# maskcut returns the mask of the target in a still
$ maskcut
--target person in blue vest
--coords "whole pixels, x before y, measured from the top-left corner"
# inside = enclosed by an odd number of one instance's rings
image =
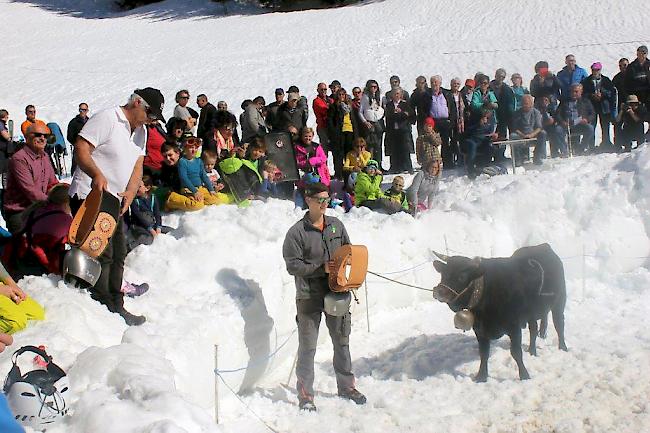
[[[0,432],[7,433],[24,433],[24,429],[17,423],[7,403],[4,393],[0,392]],[[13,338],[9,335],[4,333],[0,333],[0,353],[4,351],[6,347],[13,343]]]
[[[577,65],[575,57],[573,54],[568,54],[565,58],[565,62],[566,66],[557,74],[557,77],[560,82],[561,88],[561,100],[567,100],[571,98],[571,86],[574,84],[580,84],[588,75],[587,71]]]

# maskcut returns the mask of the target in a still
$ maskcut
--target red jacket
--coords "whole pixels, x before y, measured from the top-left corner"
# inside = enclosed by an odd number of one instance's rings
[[[165,137],[158,128],[154,127],[152,128],[147,128],[148,135],[146,145],[146,155],[144,159],[144,165],[154,170],[160,170],[164,159],[161,152],[162,145],[165,141]]]
[[[313,100],[312,107],[316,117],[317,129],[327,128],[327,114],[329,105],[333,102],[331,98],[326,96],[325,98],[317,97]]]

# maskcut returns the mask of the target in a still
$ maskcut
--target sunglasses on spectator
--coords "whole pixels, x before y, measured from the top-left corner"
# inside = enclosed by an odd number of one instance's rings
[[[47,139],[48,138],[50,134],[37,132],[33,132],[32,135],[35,138],[43,138]]]
[[[321,205],[326,203],[329,204],[331,200],[330,197],[311,197],[312,199],[316,201]]]
[[[317,90],[320,92],[325,91],[326,93],[327,89],[327,88],[318,88]]]
[[[35,114],[36,111],[34,110],[27,110],[26,113],[29,114]]]
[[[189,95],[185,95],[187,96],[180,96],[179,99],[189,99]]]
[[[80,107],[79,112],[87,112],[88,110],[87,108],[83,109],[85,108],[81,108]]]

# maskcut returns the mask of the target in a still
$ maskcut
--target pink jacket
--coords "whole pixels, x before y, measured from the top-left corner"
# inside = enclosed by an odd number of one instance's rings
[[[315,155],[310,157],[307,153],[306,147],[302,144],[296,144],[294,148],[295,149],[297,164],[298,168],[304,171],[311,171],[312,168],[316,170],[320,178],[322,183],[329,187],[330,183],[330,174],[327,165],[327,157],[323,150],[322,146],[320,144],[312,142],[313,150]]]

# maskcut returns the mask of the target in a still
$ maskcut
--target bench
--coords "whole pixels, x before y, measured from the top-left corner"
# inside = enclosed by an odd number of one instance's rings
[[[492,144],[495,146],[501,145],[505,145],[510,147],[510,151],[513,171],[513,175],[515,173],[516,163],[516,155],[515,148],[524,145],[528,148],[535,146],[537,142],[537,138],[532,138],[528,139],[504,140],[493,141]]]

